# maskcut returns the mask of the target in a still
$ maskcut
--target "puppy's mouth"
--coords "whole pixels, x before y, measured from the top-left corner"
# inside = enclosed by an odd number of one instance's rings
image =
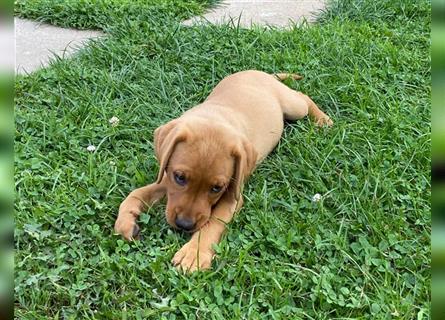
[[[205,227],[209,224],[209,220],[206,221],[206,222],[199,224],[193,229],[191,230],[187,230],[179,228],[176,225],[175,228],[187,234],[192,234],[200,230]]]
[[[173,221],[168,221],[169,225],[171,225],[174,229],[182,232],[188,234],[192,234],[198,231],[209,224],[210,220],[209,218],[205,217],[204,217],[200,219],[199,218],[194,228],[189,230],[184,229],[177,226],[175,222],[174,222],[176,218],[173,219]]]
[[[210,217],[205,216],[203,217],[202,217],[197,221],[195,229],[191,232],[195,232],[200,230],[208,225],[210,221]]]

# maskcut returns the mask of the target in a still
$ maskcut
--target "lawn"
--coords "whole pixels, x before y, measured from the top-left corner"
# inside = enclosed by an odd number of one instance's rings
[[[248,30],[231,25],[188,28],[180,25],[181,19],[203,11],[205,1],[78,1],[16,1],[16,14],[64,25],[106,29],[108,36],[91,44],[70,60],[56,59],[49,68],[16,79],[15,134],[15,251],[15,314],[19,319],[335,319],[428,319],[430,315],[430,231],[430,145],[431,85],[430,74],[430,2],[426,0],[333,0],[315,25],[298,27],[288,31],[256,28]],[[304,80],[287,84],[310,95],[336,122],[332,129],[318,129],[307,119],[286,125],[284,137],[273,153],[260,165],[244,189],[245,203],[218,247],[212,271],[183,276],[169,264],[174,253],[187,241],[188,236],[170,229],[164,218],[162,203],[141,215],[142,240],[127,243],[112,233],[119,203],[133,189],[154,181],[157,171],[152,142],[154,129],[203,100],[222,77],[245,68],[271,72],[286,71],[304,74]],[[121,119],[114,127],[108,120],[114,116]],[[315,193],[323,195],[320,202],[311,201]],[[94,152],[86,151],[89,145],[97,146]],[[111,4],[99,11],[104,3]]]

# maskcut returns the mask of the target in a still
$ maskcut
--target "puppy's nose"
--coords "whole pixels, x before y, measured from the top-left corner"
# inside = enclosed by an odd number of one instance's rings
[[[185,218],[180,218],[178,216],[175,220],[175,223],[177,227],[186,231],[189,231],[193,229],[195,225],[195,223],[194,222],[190,220]]]

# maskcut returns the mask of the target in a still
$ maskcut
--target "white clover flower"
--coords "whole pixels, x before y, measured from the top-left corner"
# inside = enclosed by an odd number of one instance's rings
[[[86,151],[93,152],[96,150],[96,147],[93,145],[89,145],[86,149],[88,150]]]
[[[117,126],[120,120],[118,117],[114,116],[113,117],[109,119],[109,123],[113,126]]]
[[[317,193],[312,197],[312,201],[314,202],[318,202],[322,199],[322,195],[318,193]]]

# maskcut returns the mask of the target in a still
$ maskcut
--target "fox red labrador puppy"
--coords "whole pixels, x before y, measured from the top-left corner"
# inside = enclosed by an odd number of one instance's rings
[[[293,120],[300,119],[309,114],[319,126],[326,125],[330,126],[334,123],[307,95],[290,89],[279,81],[289,77],[299,79],[299,75],[287,74],[272,75],[259,71],[250,70],[236,73],[225,78],[218,84],[204,102],[187,111],[181,116],[157,128],[154,133],[154,143],[155,151],[160,167],[156,183],[132,191],[120,206],[118,217],[115,224],[115,231],[127,239],[131,239],[139,234],[139,230],[136,221],[140,213],[146,208],[167,195],[166,219],[171,226],[193,233],[191,240],[187,243],[174,255],[172,262],[177,268],[187,271],[210,268],[214,252],[211,245],[219,242],[227,224],[231,221],[234,214],[242,205],[242,194],[243,183],[256,167],[276,146],[283,132],[283,120]]]

